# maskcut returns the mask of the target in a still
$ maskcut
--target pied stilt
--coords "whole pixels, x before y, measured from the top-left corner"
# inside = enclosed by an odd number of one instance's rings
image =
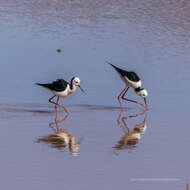
[[[122,109],[122,105],[120,100],[120,96],[123,100],[126,100],[135,103],[139,104],[145,108],[146,110],[148,109],[147,107],[146,98],[148,95],[147,91],[143,88],[141,87],[142,83],[138,75],[134,72],[130,71],[126,71],[117,67],[112,64],[108,62],[107,63],[109,64],[116,70],[122,80],[125,84],[126,86],[121,92],[118,96],[118,100],[120,104],[120,108]],[[133,88],[136,94],[143,98],[145,103],[145,106],[143,103],[137,102],[138,101],[128,99],[124,97],[129,88],[129,87]]]
[[[66,81],[62,79],[58,79],[55,81],[51,83],[41,84],[43,83],[35,83],[38,85],[44,87],[49,90],[55,95],[49,99],[49,102],[55,104],[56,112],[57,110],[57,106],[58,106],[64,109],[66,113],[68,113],[67,108],[65,106],[58,104],[59,98],[64,98],[73,93],[74,92],[75,92],[77,86],[80,87],[81,91],[84,92],[80,85],[80,79],[77,77],[73,77],[69,83]],[[55,97],[57,97],[57,98],[56,102],[55,102],[51,100]]]

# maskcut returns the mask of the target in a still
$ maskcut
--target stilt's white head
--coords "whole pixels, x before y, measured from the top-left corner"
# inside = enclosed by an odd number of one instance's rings
[[[138,95],[142,97],[142,98],[146,98],[148,95],[148,94],[147,90],[146,90],[142,88],[143,89],[138,90],[140,91],[135,90],[135,91],[137,94]]]
[[[135,90],[136,94],[143,98],[145,103],[146,105],[147,103],[146,102],[146,98],[148,95],[148,93],[146,89],[142,88],[138,87],[140,88],[136,88]]]
[[[78,86],[81,90],[84,94],[85,93],[81,86],[80,85],[80,79],[77,77],[73,77],[71,80],[71,84],[74,86]]]
[[[72,85],[79,86],[80,86],[80,79],[77,77],[73,77],[71,80]]]

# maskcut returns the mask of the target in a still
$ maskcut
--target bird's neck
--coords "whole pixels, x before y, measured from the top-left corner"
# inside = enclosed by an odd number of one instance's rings
[[[140,87],[135,89],[134,88],[135,93],[140,96],[141,92],[141,91],[144,89]]]
[[[139,87],[134,89],[136,93],[142,90],[142,89],[143,88]]]
[[[70,91],[71,93],[75,91],[76,90],[76,86],[71,83],[70,86]]]

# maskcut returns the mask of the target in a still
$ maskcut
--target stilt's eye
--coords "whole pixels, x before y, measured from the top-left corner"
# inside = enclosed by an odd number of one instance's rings
[[[79,84],[79,81],[75,81],[75,84]]]

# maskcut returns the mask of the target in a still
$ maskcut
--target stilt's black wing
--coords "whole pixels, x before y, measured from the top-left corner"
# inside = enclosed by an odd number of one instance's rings
[[[134,72],[130,71],[132,72],[129,72],[119,68],[108,62],[121,76],[126,77],[130,80],[134,82],[136,82],[140,81],[140,79],[138,75]]]
[[[57,80],[51,83],[41,84],[43,83],[36,83],[37,85],[42,86],[51,90],[58,91],[58,92],[63,91],[64,91],[69,83],[66,81],[62,79],[57,79]]]
[[[127,72],[126,76],[127,76],[128,79],[134,82],[136,82],[140,81],[140,79],[138,75],[134,72]]]

